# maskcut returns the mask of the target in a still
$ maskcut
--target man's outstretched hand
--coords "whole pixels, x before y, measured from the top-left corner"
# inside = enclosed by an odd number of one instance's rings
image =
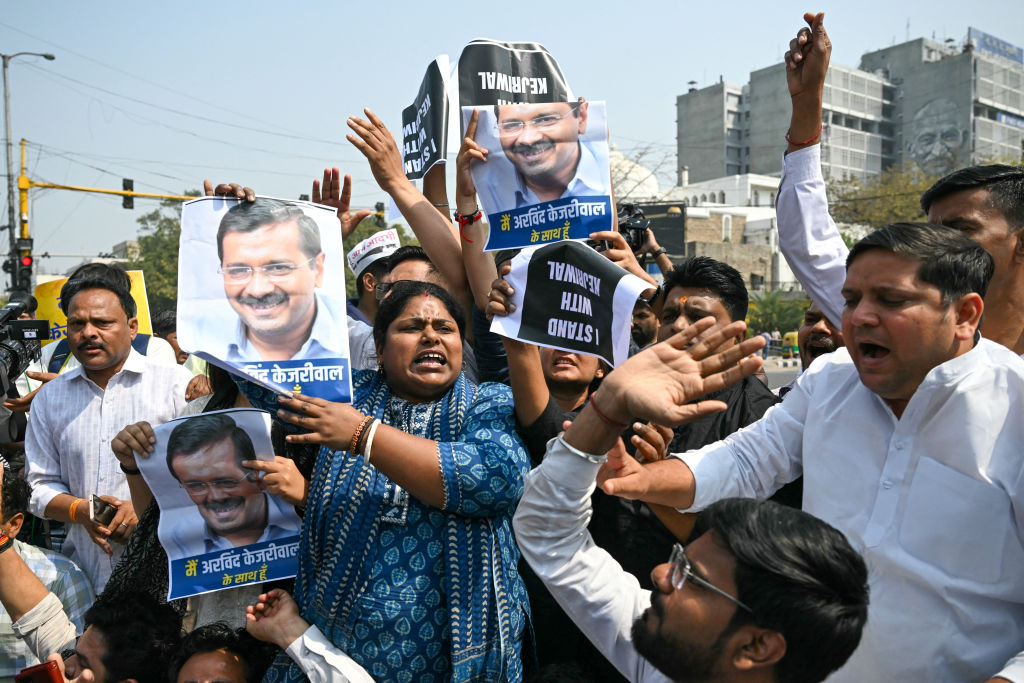
[[[720,401],[695,401],[700,397],[727,387],[756,372],[761,366],[761,358],[749,357],[764,345],[764,339],[756,336],[722,350],[722,344],[745,333],[745,322],[739,321],[718,327],[712,318],[704,318],[661,343],[653,345],[630,358],[605,378],[596,394],[600,409],[612,420],[628,425],[635,419],[651,421],[663,425],[674,425],[725,409],[725,404]]]
[[[353,212],[350,207],[352,185],[351,176],[346,173],[343,177],[338,167],[324,169],[322,182],[314,178],[311,195],[313,203],[334,207],[341,225],[342,239],[346,239],[365,218],[372,214],[370,210],[364,209]]]

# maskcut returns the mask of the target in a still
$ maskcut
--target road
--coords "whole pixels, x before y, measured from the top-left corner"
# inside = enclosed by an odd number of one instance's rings
[[[788,383],[799,375],[799,366],[780,367],[780,359],[776,358],[770,358],[766,360],[764,365],[769,387],[775,389]]]

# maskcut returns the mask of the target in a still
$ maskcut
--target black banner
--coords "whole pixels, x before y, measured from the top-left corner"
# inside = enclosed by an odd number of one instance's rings
[[[443,71],[438,60],[434,60],[429,65],[413,104],[402,111],[403,161],[406,175],[410,180],[421,179],[434,164],[445,159],[447,146],[448,104],[446,93],[447,67]]]
[[[460,107],[519,103],[562,102],[574,99],[557,63],[551,54],[539,43],[514,43],[500,42],[484,39],[475,39],[468,44],[460,56],[458,61]]]

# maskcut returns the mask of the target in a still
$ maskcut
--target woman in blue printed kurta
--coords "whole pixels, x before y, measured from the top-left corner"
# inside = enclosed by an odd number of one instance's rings
[[[298,443],[325,443],[314,469],[303,528],[295,596],[304,618],[319,627],[329,638],[380,681],[515,681],[521,679],[520,644],[527,613],[526,594],[516,570],[518,555],[509,525],[530,462],[515,433],[511,393],[505,385],[487,384],[476,387],[461,374],[462,312],[447,292],[425,282],[397,283],[379,309],[374,331],[382,370],[355,373],[353,407],[305,397],[282,400],[284,419],[312,431],[288,437]],[[365,415],[381,421],[371,440],[364,434],[353,454],[348,446]],[[265,680],[302,680],[301,670],[281,659]]]

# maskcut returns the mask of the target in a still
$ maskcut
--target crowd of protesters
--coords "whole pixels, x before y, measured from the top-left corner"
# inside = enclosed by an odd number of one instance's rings
[[[882,225],[848,250],[829,214],[819,159],[823,92],[831,49],[821,14],[808,16],[785,56],[793,109],[777,206],[780,246],[813,301],[798,334],[801,376],[773,394],[759,376],[764,338],[745,329],[749,295],[741,274],[729,264],[701,256],[670,262],[651,231],[637,253],[613,230],[593,234],[608,259],[651,284],[633,308],[631,357],[616,368],[586,354],[546,348],[491,333],[487,320],[512,313],[511,252],[487,253],[470,165],[487,162],[471,119],[456,161],[454,203],[435,175],[422,192],[406,179],[395,138],[372,112],[348,119],[349,136],[422,245],[399,248],[382,237],[348,259],[358,286],[347,316],[354,384],[352,403],[275,394],[188,355],[177,343],[174,311],[153,315],[154,337],[140,336],[128,275],[118,266],[90,263],[71,274],[59,295],[68,323],[64,348],[53,345],[4,404],[10,435],[0,477],[0,682],[40,662],[76,681],[987,681],[1024,681],[1024,359],[1024,168],[996,165],[962,168],[941,179],[920,200],[928,222]],[[241,406],[270,411],[275,460],[258,464],[263,488],[302,517],[296,579],[239,587],[168,602],[168,559],[156,532],[161,511],[138,466],[154,452],[153,428],[173,418]],[[349,208],[350,181],[334,168],[313,183],[313,201],[335,208],[344,237],[367,215]],[[544,175],[544,156],[560,143],[541,140],[528,150],[537,178],[521,178],[526,186],[565,191],[571,182]],[[206,194],[256,200],[250,188],[206,182]],[[110,523],[93,522],[87,510],[93,492],[115,509]],[[581,106],[564,104],[543,126],[581,118]],[[664,276],[659,285],[639,264],[652,256]],[[546,129],[531,122],[516,129],[542,137]]]

